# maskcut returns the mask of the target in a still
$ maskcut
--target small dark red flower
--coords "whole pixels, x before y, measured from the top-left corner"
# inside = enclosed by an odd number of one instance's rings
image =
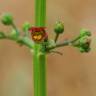
[[[43,41],[47,38],[48,38],[47,34],[45,30],[45,27],[33,27],[28,30],[32,33],[31,34],[33,41],[37,42],[38,43]]]

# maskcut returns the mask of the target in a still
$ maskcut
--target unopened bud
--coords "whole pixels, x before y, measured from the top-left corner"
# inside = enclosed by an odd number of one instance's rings
[[[7,13],[5,15],[4,13],[1,17],[1,22],[5,25],[11,25],[13,22],[13,18],[11,14]]]
[[[54,30],[56,34],[60,34],[64,32],[64,24],[63,23],[59,21],[59,22],[56,23],[55,26]]]

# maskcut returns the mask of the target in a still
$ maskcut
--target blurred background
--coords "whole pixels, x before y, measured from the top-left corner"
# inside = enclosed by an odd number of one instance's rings
[[[91,52],[87,53],[81,54],[78,49],[71,47],[66,47],[58,49],[61,52],[63,52],[63,56],[62,56],[55,54],[51,54],[47,56],[47,80],[48,96],[96,96],[96,0],[47,0],[47,24],[49,36],[50,38],[54,38],[53,28],[56,21],[61,20],[64,22],[65,26],[65,32],[60,38],[61,42],[62,41],[67,38],[69,39],[73,38],[79,34],[79,30],[82,28],[86,28],[92,31],[92,42],[91,46],[92,48]],[[11,41],[2,40],[4,41],[0,41],[0,96],[33,96],[33,88],[32,61],[32,55],[28,49],[28,48],[19,46],[15,43]],[[16,25],[21,29],[22,25],[25,21],[29,21],[32,24],[34,24],[34,1],[32,0],[0,0],[0,14],[5,13],[3,12],[8,12],[12,13],[15,19]],[[4,25],[0,24],[0,30],[4,30],[9,33],[10,27],[2,26]]]

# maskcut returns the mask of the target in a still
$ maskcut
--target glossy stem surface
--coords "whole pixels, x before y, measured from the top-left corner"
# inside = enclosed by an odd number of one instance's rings
[[[34,75],[34,96],[46,96],[46,53],[41,51],[42,45],[40,44],[35,43],[34,49],[33,60],[33,67],[34,73],[33,71]],[[38,27],[45,27],[45,25],[46,19],[45,21],[46,17],[46,0],[35,0],[35,26]]]

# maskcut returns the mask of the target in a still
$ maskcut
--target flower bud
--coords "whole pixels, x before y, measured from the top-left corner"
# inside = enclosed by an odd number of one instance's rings
[[[89,38],[83,38],[80,43],[80,49],[81,47],[80,52],[81,50],[81,49],[85,52],[89,52],[90,51],[90,47],[91,39]]]
[[[1,17],[1,22],[5,25],[11,25],[13,22],[13,18],[11,14],[7,13],[5,15],[4,13]]]
[[[81,29],[80,31],[80,35],[82,35],[91,36],[91,32],[89,30],[85,29]]]
[[[81,44],[90,44],[91,42],[91,38],[87,37],[89,36],[85,36],[83,37],[79,40],[80,45]]]
[[[81,53],[84,53],[85,51],[81,46],[79,49]]]
[[[80,52],[84,53],[85,52],[86,53],[90,51],[91,38],[88,37],[90,36],[84,36],[78,40],[75,44],[75,47],[79,48]]]
[[[18,36],[17,32],[15,31],[17,30],[12,29],[12,30],[9,35],[10,35],[12,39],[16,39]]]
[[[54,30],[56,34],[60,34],[64,32],[64,24],[63,23],[59,21],[59,22],[56,23],[55,26]]]
[[[24,23],[22,28],[24,32],[28,31],[32,26],[31,25],[29,22],[26,22]]]

